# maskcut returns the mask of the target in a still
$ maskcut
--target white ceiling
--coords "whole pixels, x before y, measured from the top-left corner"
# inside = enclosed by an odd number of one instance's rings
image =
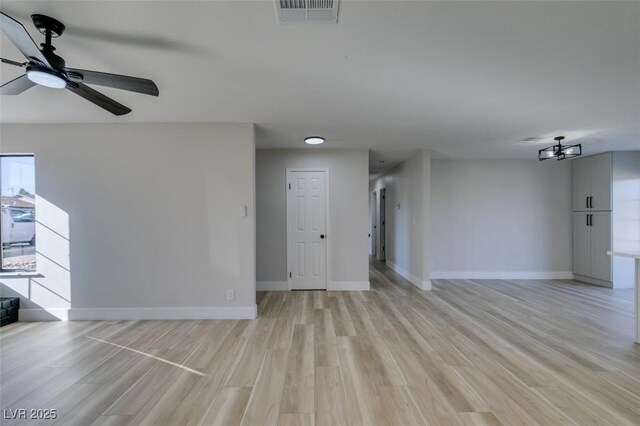
[[[537,149],[549,145],[556,134],[566,134],[569,140],[580,140],[587,153],[615,149],[640,149],[640,2],[525,2],[341,1],[338,24],[277,24],[274,1],[99,1],[3,1],[1,9],[24,23],[38,43],[42,40],[28,18],[33,13],[46,13],[65,22],[68,31],[54,44],[69,66],[152,78],[160,88],[159,98],[100,88],[106,94],[134,109],[130,115],[117,118],[68,92],[36,87],[16,97],[2,96],[0,102],[1,122],[256,122],[259,147],[301,147],[304,136],[320,134],[327,139],[326,147],[369,147],[381,153],[431,147],[439,158],[536,158]],[[23,59],[3,35],[0,47],[1,56],[16,60]],[[2,81],[8,81],[22,71],[2,64]],[[543,136],[547,139],[532,143],[520,142],[524,138]]]

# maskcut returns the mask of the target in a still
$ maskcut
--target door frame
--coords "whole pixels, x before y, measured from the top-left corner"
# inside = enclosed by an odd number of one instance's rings
[[[375,190],[370,193],[369,204],[370,212],[369,216],[370,222],[369,228],[370,248],[369,255],[376,258],[377,252],[377,225],[377,196],[378,198],[377,190]]]
[[[325,288],[329,289],[329,284],[331,275],[330,246],[330,238],[333,236],[330,224],[329,206],[330,204],[330,188],[329,168],[315,167],[310,168],[296,167],[286,168],[285,181],[284,187],[286,194],[285,198],[286,224],[287,265],[287,289],[291,292],[291,278],[288,274],[292,271],[293,253],[293,248],[290,243],[291,239],[291,229],[289,221],[293,216],[290,210],[291,206],[290,200],[291,194],[287,186],[291,183],[291,174],[294,172],[325,172],[325,221],[326,225],[325,238],[325,247],[326,279]]]
[[[381,261],[386,261],[386,187],[382,187],[377,190],[377,231],[378,229],[376,245],[377,243],[376,258]]]

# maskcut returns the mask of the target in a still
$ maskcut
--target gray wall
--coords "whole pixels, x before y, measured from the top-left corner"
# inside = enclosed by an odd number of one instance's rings
[[[64,309],[71,308],[77,317],[192,317],[245,316],[255,308],[254,128],[251,124],[225,125],[197,124],[138,124],[24,125],[2,124],[0,148],[2,152],[34,153],[36,163],[38,267],[45,277],[31,280],[1,278],[3,294],[20,293],[28,308],[46,308],[64,316]],[[226,289],[235,289],[235,301],[226,301]],[[240,217],[240,204],[248,205],[248,217]],[[186,308],[182,310],[144,310],[139,308],[162,308],[166,307]]]
[[[287,282],[286,204],[286,168],[299,167],[324,167],[329,169],[329,228],[327,235],[330,270],[329,281],[340,282],[368,282],[367,228],[368,208],[367,186],[368,178],[368,150],[364,149],[302,149],[298,150],[256,150],[257,241],[257,282]]]
[[[569,274],[572,268],[571,259],[572,236],[571,207],[571,161],[460,161],[434,160],[431,167],[432,245],[432,278],[454,276],[463,277],[467,274],[478,277],[477,272],[498,276],[512,277],[520,273],[555,273],[559,272]]]

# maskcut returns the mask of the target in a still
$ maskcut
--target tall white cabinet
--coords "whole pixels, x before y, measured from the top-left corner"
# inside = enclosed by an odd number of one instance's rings
[[[633,263],[609,257],[607,251],[614,250],[640,248],[640,151],[619,151],[606,153],[574,160],[572,166],[573,246],[573,276],[578,280],[609,287],[623,288],[633,286]]]
[[[572,164],[573,170],[572,182],[573,186],[573,211],[612,211],[612,184],[613,154],[610,152],[594,156],[574,160]]]

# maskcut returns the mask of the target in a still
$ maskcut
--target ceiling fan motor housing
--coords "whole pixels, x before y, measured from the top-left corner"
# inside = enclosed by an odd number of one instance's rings
[[[50,50],[47,46],[43,45],[43,49],[41,50],[43,54],[51,66],[53,68],[57,70],[63,70],[66,64],[64,59],[53,52],[54,49],[52,45]]]

